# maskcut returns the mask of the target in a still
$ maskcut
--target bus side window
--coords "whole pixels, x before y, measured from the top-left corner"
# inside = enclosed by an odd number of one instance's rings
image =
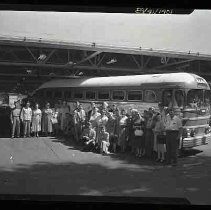
[[[148,102],[156,102],[156,93],[154,91],[150,90],[145,90],[145,101]]]
[[[71,97],[71,91],[69,90],[65,90],[64,92],[64,96],[65,100],[68,99],[72,98]]]
[[[113,91],[112,92],[112,99],[115,100],[119,100],[123,101],[125,98],[125,92],[120,90],[120,91],[115,90]]]
[[[96,98],[96,92],[94,91],[86,91],[85,98],[91,100],[92,100]]]
[[[61,91],[57,91],[57,89],[54,93],[54,97],[57,98],[62,98],[62,92]]]
[[[132,91],[128,91],[128,100],[135,101],[142,101],[143,99],[143,92],[142,91],[130,90]]]
[[[44,97],[44,90],[42,88],[40,91],[39,89],[37,96],[40,97]]]
[[[51,98],[52,97],[52,93],[54,93],[50,90],[47,90],[46,92],[46,96],[47,98]]]
[[[109,90],[99,90],[98,93],[98,99],[101,100],[109,100],[110,93],[109,95]]]
[[[82,99],[83,97],[83,91],[81,90],[77,90],[79,91],[75,91],[74,94],[74,99]]]

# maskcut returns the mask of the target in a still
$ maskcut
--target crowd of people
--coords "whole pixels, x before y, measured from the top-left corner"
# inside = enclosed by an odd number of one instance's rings
[[[83,147],[83,151],[90,151],[100,153],[105,155],[107,154],[120,152],[121,153],[130,152],[139,159],[145,157],[148,159],[175,165],[177,164],[177,152],[180,140],[182,136],[182,123],[180,118],[175,114],[173,109],[167,109],[159,102],[159,111],[155,111],[154,107],[150,107],[141,114],[137,109],[131,109],[127,110],[118,108],[114,103],[111,107],[104,101],[98,108],[94,102],[91,102],[90,111],[85,111],[79,102],[75,102],[75,108],[70,108],[65,101],[60,101],[54,105],[54,108],[51,107],[50,103],[46,103],[45,107],[41,110],[39,104],[35,104],[34,109],[30,108],[30,101],[22,108],[15,102],[15,108],[11,111],[12,133],[12,137],[13,139],[16,131],[17,137],[20,137],[20,129],[22,124],[23,130],[23,137],[31,137],[29,136],[39,137],[40,134],[44,136],[63,136],[69,139],[73,139],[77,144],[81,144]]]

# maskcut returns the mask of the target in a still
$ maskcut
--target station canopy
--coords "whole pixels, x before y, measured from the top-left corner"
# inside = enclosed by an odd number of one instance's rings
[[[24,89],[32,89],[39,83],[55,77],[78,76],[103,76],[177,72],[191,72],[204,77],[211,82],[211,75],[210,71],[211,63],[211,43],[209,40],[211,36],[211,10],[195,10],[190,14],[122,14],[118,13],[114,14],[106,13],[48,12],[22,11],[0,11],[0,77],[2,89],[7,83],[7,87],[13,88],[15,82],[15,86]]]

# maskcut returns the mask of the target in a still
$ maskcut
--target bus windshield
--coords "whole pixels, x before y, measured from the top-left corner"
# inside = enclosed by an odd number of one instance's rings
[[[204,90],[206,91],[199,89],[191,89],[193,90],[189,90],[187,94],[187,106],[191,108],[200,108],[209,107],[210,103],[210,90]]]

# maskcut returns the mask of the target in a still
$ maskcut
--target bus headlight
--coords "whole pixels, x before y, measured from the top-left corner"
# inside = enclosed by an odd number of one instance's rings
[[[195,129],[191,129],[190,134],[191,137],[194,137],[195,135]]]
[[[211,132],[211,127],[209,126],[205,128],[205,134],[207,134]]]

